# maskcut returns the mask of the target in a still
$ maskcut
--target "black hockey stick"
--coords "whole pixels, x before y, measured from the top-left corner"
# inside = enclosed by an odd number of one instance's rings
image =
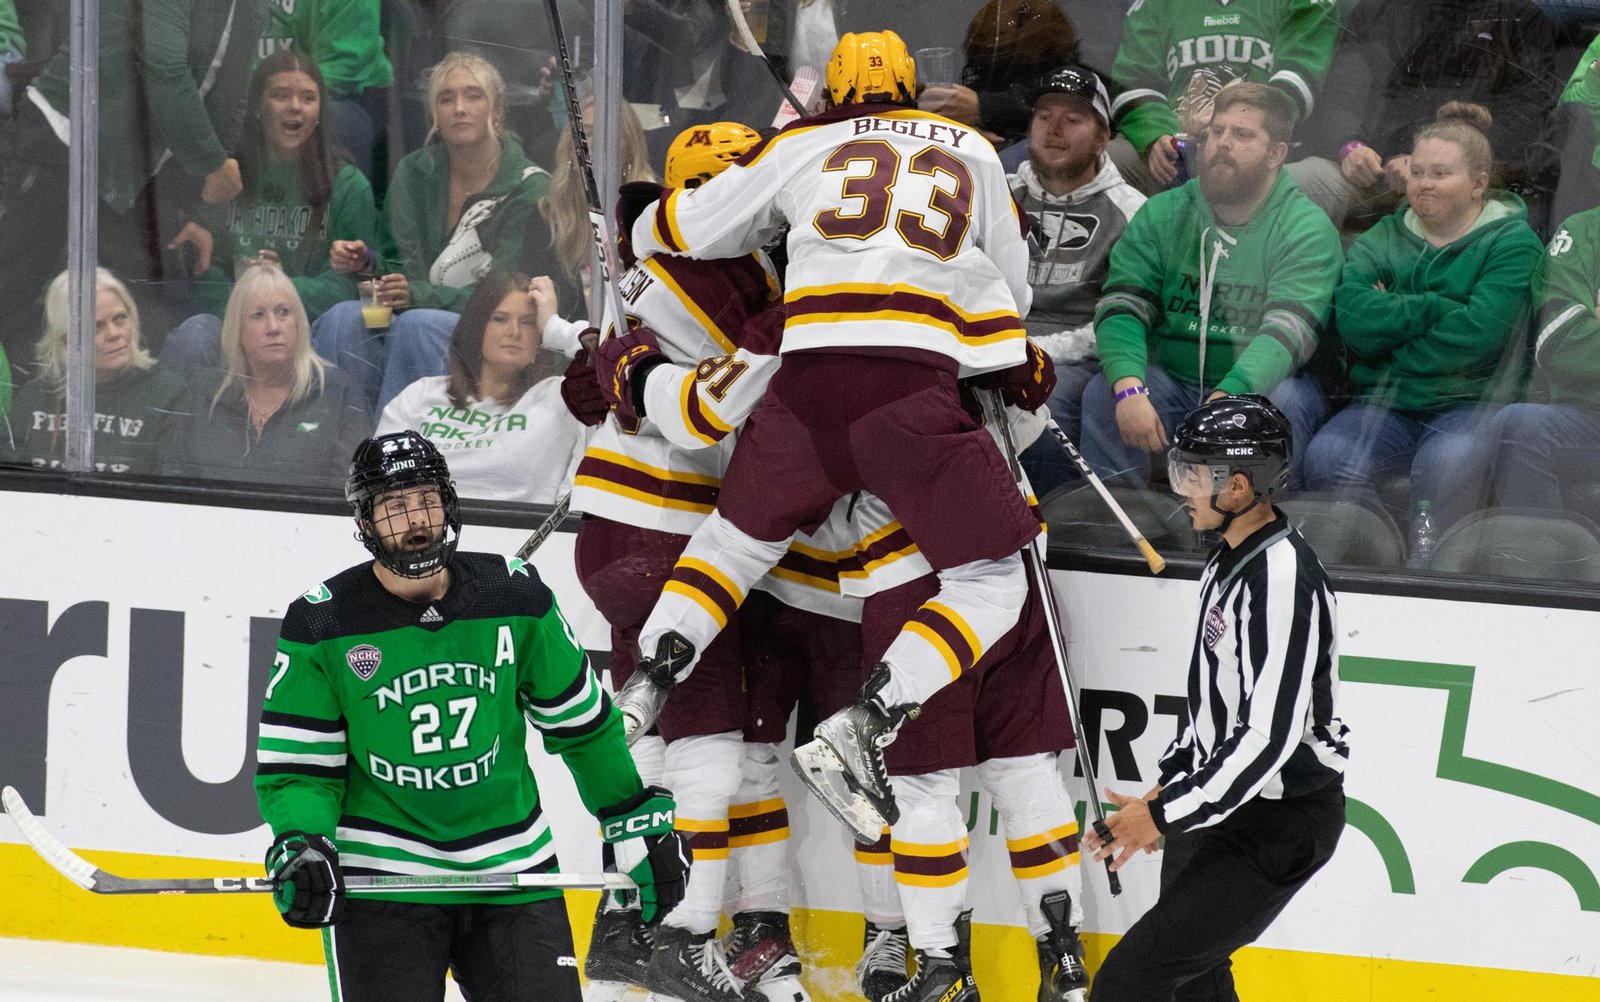
[[[129,878],[115,875],[93,865],[48,833],[14,788],[7,786],[0,793],[0,800],[26,841],[51,866],[74,883],[96,894],[195,894],[272,892],[276,884],[271,878],[235,876],[200,878]],[[636,890],[636,884],[624,874],[509,873],[466,873],[438,875],[352,875],[345,878],[346,890],[373,893],[444,891],[513,890],[530,888]]]
[[[727,0],[727,6],[731,19],[747,50],[760,58],[776,82],[787,102],[800,117],[805,117],[808,113],[806,108],[796,97],[784,80],[783,76],[772,59],[765,52],[755,38],[750,28],[740,5],[740,0]]]
[[[1069,437],[1051,417],[1047,417],[1047,429],[1118,520],[1129,537],[1144,557],[1153,574],[1160,574],[1165,570],[1166,562],[1143,535],[1086,461]]]
[[[1068,671],[1065,642],[1042,544],[1043,536],[1035,536],[1024,550],[1039,591],[1054,656],[1067,701],[1077,755],[1088,789],[1088,804],[1094,818],[1092,826],[1098,837],[1107,844],[1114,840],[1107,823],[1093,766],[1087,736],[1083,728],[1078,699]],[[1013,476],[1020,488],[1023,480],[1021,467],[1012,437],[1005,403],[999,390],[992,390],[991,402]],[[1120,876],[1111,869],[1112,861],[1108,858],[1106,864],[1109,888],[1113,897],[1121,894]]]

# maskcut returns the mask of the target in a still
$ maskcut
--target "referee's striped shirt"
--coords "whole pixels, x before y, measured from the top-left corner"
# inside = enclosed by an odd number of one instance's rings
[[[1199,828],[1218,822],[1254,796],[1277,799],[1310,793],[1341,777],[1348,757],[1347,728],[1336,715],[1337,681],[1336,599],[1319,559],[1281,513],[1235,548],[1222,543],[1208,561],[1201,578],[1201,613],[1191,659],[1187,699],[1190,720],[1159,761],[1161,793],[1151,805],[1153,818],[1162,832]]]

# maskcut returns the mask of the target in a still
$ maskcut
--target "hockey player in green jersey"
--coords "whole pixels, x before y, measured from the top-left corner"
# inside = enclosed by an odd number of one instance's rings
[[[517,558],[456,551],[461,525],[456,495],[443,456],[422,436],[406,431],[366,440],[356,449],[346,490],[361,540],[376,558],[343,571],[295,601],[286,613],[262,713],[255,784],[261,811],[276,838],[266,858],[280,912],[291,926],[323,929],[334,1002],[441,1000],[447,968],[474,998],[581,1000],[566,907],[555,889],[345,896],[344,874],[441,874],[556,871],[556,849],[525,749],[528,722],[539,730],[547,750],[564,758],[584,805],[599,818],[620,868],[636,880],[646,922],[665,914],[682,898],[689,864],[687,842],[673,830],[675,804],[666,789],[643,786],[624,742],[621,719],[533,566]]]

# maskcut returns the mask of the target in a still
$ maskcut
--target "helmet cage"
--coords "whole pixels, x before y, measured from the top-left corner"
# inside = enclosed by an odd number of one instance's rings
[[[357,450],[346,486],[346,499],[353,509],[358,525],[356,536],[379,564],[398,575],[409,578],[428,577],[448,564],[458,546],[461,524],[459,500],[445,460],[432,444],[412,430],[367,440]],[[375,511],[386,495],[416,487],[431,487],[437,492],[444,522],[438,538],[427,547],[411,550],[395,548],[384,543],[384,533],[379,531]]]

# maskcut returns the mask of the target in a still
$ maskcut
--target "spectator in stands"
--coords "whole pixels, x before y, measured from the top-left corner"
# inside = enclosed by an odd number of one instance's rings
[[[1453,100],[1486,106],[1494,118],[1487,137],[1501,158],[1502,180],[1521,189],[1549,186],[1552,156],[1545,144],[1546,118],[1556,100],[1558,83],[1553,66],[1554,39],[1549,23],[1531,0],[1419,0],[1411,3],[1365,0],[1348,18],[1350,35],[1345,42],[1357,64],[1350,81],[1364,81],[1371,91],[1362,94],[1340,93],[1338,109],[1347,115],[1345,122],[1328,124],[1339,145],[1339,174],[1296,175],[1313,197],[1349,205],[1375,199],[1385,188],[1399,195],[1407,190],[1410,174],[1406,161],[1416,132],[1433,121],[1437,109]]]
[[[1072,23],[1052,0],[991,0],[980,9],[969,24],[964,45],[966,61],[961,72],[961,83],[927,85],[918,96],[918,107],[982,130],[997,146],[1015,141],[1027,135],[1034,110],[1027,99],[1029,87],[1050,69],[1078,62],[1078,37]]]
[[[223,204],[243,190],[237,161],[228,155],[237,134],[239,111],[264,14],[265,0],[243,0],[230,4],[198,0],[102,0],[99,5],[98,260],[132,285],[158,279],[186,280],[210,267],[211,235],[194,221],[203,204]],[[29,252],[0,254],[0,339],[13,359],[31,355],[31,345],[41,330],[39,300],[51,278],[66,265],[70,55],[64,45],[17,101],[16,158],[7,171],[4,197],[0,201],[0,233],[29,235]],[[190,246],[195,257],[179,263]]]
[[[550,279],[494,271],[476,285],[451,338],[448,375],[425,377],[407,386],[385,408],[378,424],[378,435],[410,428],[430,439],[449,459],[459,493],[465,497],[550,504],[571,487],[572,475],[584,446],[584,429],[562,402],[559,375],[538,379],[536,367],[544,324],[555,313],[556,299]]]
[[[14,109],[14,95],[9,76],[5,71],[8,65],[22,61],[26,51],[24,38],[13,0],[0,0],[0,118],[10,117]]]
[[[221,318],[235,273],[260,260],[278,265],[289,276],[312,321],[337,303],[356,297],[356,286],[350,275],[330,267],[329,252],[333,239],[368,242],[376,235],[376,211],[371,184],[331,139],[324,114],[328,106],[318,67],[305,53],[290,49],[265,58],[253,74],[247,94],[245,122],[237,154],[244,190],[229,206],[211,264],[196,286],[194,299],[206,312],[190,318],[170,333],[160,355],[165,365],[214,368],[220,361]]]
[[[260,262],[245,269],[237,280],[225,311],[222,338],[223,369],[192,381],[182,402],[171,442],[163,451],[162,471],[168,475],[308,486],[334,486],[343,482],[354,447],[373,430],[367,405],[355,383],[311,349],[309,322],[290,279],[275,265]]]
[[[1335,320],[1349,357],[1350,377],[1358,393],[1356,401],[1330,419],[1313,439],[1305,462],[1309,488],[1373,495],[1385,477],[1410,475],[1413,502],[1428,501],[1438,533],[1480,505],[1487,476],[1488,452],[1483,441],[1486,407],[1511,395],[1520,365],[1531,278],[1542,249],[1520,197],[1492,187],[1493,153],[1485,134],[1491,118],[1483,106],[1452,102],[1439,109],[1436,121],[1419,132],[1409,154],[1407,201],[1352,244],[1335,298]]]
[[[1600,299],[1600,208],[1593,208],[1566,219],[1551,242],[1535,290],[1540,310],[1529,401],[1509,404],[1494,416],[1488,438],[1495,450],[1491,477],[1496,505],[1555,509],[1563,507],[1561,487],[1600,476]]]
[[[491,64],[476,56],[453,52],[434,67],[429,81],[434,127],[427,145],[402,159],[389,186],[380,226],[377,253],[361,240],[334,240],[329,256],[333,269],[348,273],[376,271],[379,303],[398,311],[386,333],[366,329],[359,301],[340,303],[317,320],[313,335],[318,352],[349,372],[378,411],[404,387],[422,376],[444,373],[446,348],[460,311],[478,280],[492,270],[545,274],[541,264],[548,242],[537,207],[550,185],[549,174],[528,160],[516,138],[504,129],[505,98],[503,80]]]
[[[720,3],[707,0],[629,0],[624,6],[624,62],[622,85],[624,96],[638,115],[653,147],[652,163],[662,162],[669,142],[682,128],[696,120],[712,121],[724,100],[716,65],[724,46],[730,23]]]
[[[583,181],[573,150],[573,142],[569,131],[558,141],[556,164],[548,195],[540,205],[540,211],[549,227],[552,251],[549,258],[563,314],[573,318],[598,314],[587,308],[593,241]],[[659,178],[650,166],[645,135],[639,119],[628,105],[623,105],[619,122],[620,184],[635,181],[658,182]],[[582,107],[586,127],[592,125],[593,105],[587,100]],[[576,351],[576,346],[563,343],[558,348],[569,355]]]
[[[1104,151],[1109,138],[1109,100],[1104,84],[1090,68],[1067,64],[1045,75],[1032,90],[1033,112],[1028,134],[1028,157],[1008,179],[1013,195],[1027,219],[1033,307],[1025,319],[1028,335],[1055,363],[1056,387],[1048,402],[1049,412],[1076,443],[1080,437],[1082,390],[1100,370],[1092,321],[1107,273],[1111,249],[1146,198],[1125,182]],[[1040,496],[1077,474],[1056,441],[1047,435],[1022,455],[1034,488]]]
[[[304,2],[278,0],[271,5],[271,15],[261,35],[260,50],[262,59],[290,50],[303,54],[320,72],[324,86],[323,116],[335,143],[347,151],[363,175],[372,176],[376,132],[372,109],[395,77],[386,53],[380,26],[379,4],[373,0],[319,0]]]
[[[1296,123],[1313,111],[1340,34],[1336,4],[1322,0],[1237,0],[1200,15],[1199,9],[1180,0],[1145,0],[1130,9],[1111,75],[1118,93],[1113,102],[1113,127],[1117,134],[1108,150],[1127,181],[1150,195],[1173,184],[1179,178],[1178,134],[1190,134],[1187,168],[1192,177],[1198,152],[1193,146],[1210,114],[1209,101],[1199,99],[1235,79],[1266,83],[1286,96]]]
[[[1103,372],[1092,379],[1083,394],[1083,453],[1101,476],[1131,473],[1145,481],[1151,454],[1165,452],[1172,427],[1200,401],[1240,393],[1263,393],[1289,417],[1296,441],[1290,484],[1300,483],[1300,455],[1328,409],[1323,390],[1305,368],[1323,335],[1341,263],[1340,237],[1326,215],[1301,193],[1282,168],[1288,154],[1294,105],[1279,89],[1262,84],[1240,83],[1221,90],[1204,139],[1198,179],[1151,198],[1133,217],[1123,238],[1112,248],[1109,271],[1095,318],[1096,340]]]
[[[142,345],[138,309],[126,286],[108,270],[96,269],[95,373],[93,459],[95,471],[121,474],[154,475],[159,469],[159,451],[170,426],[176,401],[185,388],[181,377],[158,365]],[[46,327],[36,349],[37,373],[18,393],[9,416],[14,447],[6,452],[7,460],[52,469],[63,466],[68,430],[66,424],[67,342],[69,321],[68,274],[64,271],[51,282],[46,295]]]

